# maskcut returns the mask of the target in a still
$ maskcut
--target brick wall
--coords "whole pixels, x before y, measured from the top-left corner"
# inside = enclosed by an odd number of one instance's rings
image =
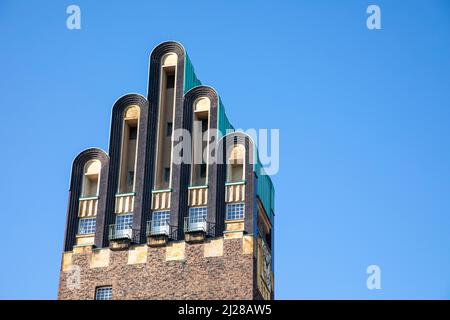
[[[96,286],[113,286],[113,299],[253,299],[259,297],[254,288],[254,270],[253,243],[251,235],[240,238],[220,238],[202,243],[192,244],[180,242],[164,247],[149,247],[145,245],[133,248],[131,250],[113,251],[109,249],[93,250],[89,247],[75,248],[73,252],[63,254],[58,299],[94,299]],[[79,278],[75,275],[79,272]],[[75,279],[75,283],[70,282]]]

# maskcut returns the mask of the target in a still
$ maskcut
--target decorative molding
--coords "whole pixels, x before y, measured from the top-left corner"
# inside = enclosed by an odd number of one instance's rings
[[[105,212],[106,210],[106,204],[108,181],[109,166],[110,158],[103,150],[96,148],[90,148],[81,152],[73,161],[69,191],[69,195],[64,246],[64,251],[71,251],[76,242],[76,237],[78,226],[78,219],[80,207],[80,201],[84,171],[84,167],[86,163],[92,160],[100,160],[101,166],[99,192],[99,196],[96,207],[96,223],[97,227],[96,238],[96,245],[100,244],[98,238],[104,236],[98,229],[102,227]]]

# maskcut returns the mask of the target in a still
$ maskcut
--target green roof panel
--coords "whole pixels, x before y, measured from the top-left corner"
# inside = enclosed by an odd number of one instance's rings
[[[257,195],[261,202],[271,222],[273,222],[275,189],[270,177],[266,174],[262,165],[259,159],[258,151],[256,149],[256,160],[254,166],[254,171],[258,179],[257,186]],[[197,86],[201,85],[201,81],[197,78],[192,62],[186,52],[185,56],[184,73],[184,93],[187,93],[191,89]],[[217,127],[222,138],[228,133],[235,131],[227,116],[222,100],[219,95]]]
[[[201,81],[197,78],[193,65],[187,53],[185,54],[184,73],[184,93],[188,92],[191,89],[197,86],[201,85]]]

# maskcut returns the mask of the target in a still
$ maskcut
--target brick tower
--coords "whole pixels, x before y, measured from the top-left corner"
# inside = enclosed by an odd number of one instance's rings
[[[58,299],[274,299],[274,190],[270,177],[264,173],[253,140],[244,133],[235,132],[227,117],[220,97],[212,87],[201,85],[184,48],[178,42],[164,42],[151,51],[147,98],[137,94],[128,94],[117,100],[112,109],[109,149],[108,153],[96,148],[84,150],[73,161],[70,184],[68,209]]]

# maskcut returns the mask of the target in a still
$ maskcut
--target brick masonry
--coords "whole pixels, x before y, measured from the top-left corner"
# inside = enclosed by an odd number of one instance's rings
[[[167,260],[168,247],[147,247],[146,257],[142,257],[142,251],[145,256],[145,248],[140,247],[141,257],[135,255],[130,259],[129,250],[115,251],[107,249],[102,249],[101,255],[110,257],[106,260],[107,266],[97,267],[92,266],[103,264],[93,263],[93,253],[91,249],[77,250],[72,253],[66,254],[62,264],[58,298],[63,300],[70,299],[94,299],[96,286],[113,286],[113,299],[255,299],[259,298],[254,281],[255,263],[253,253],[253,244],[249,247],[248,237],[218,240],[224,245],[219,248],[218,243],[202,243],[192,244],[181,242],[177,243],[179,247],[184,247],[184,254],[176,260]],[[70,284],[74,269],[80,270],[79,287]]]
[[[177,53],[177,69],[185,72],[177,72],[173,129],[185,129],[192,132],[193,107],[197,98],[208,97],[211,102],[209,119],[210,129],[220,129],[220,119],[227,119],[224,113],[219,113],[220,100],[216,91],[209,86],[195,85],[185,92],[186,76],[197,79],[193,71],[186,73],[185,64],[188,60],[183,45],[170,41],[159,45],[151,52],[147,98],[136,94],[128,94],[117,100],[113,107],[108,154],[97,148],[86,149],[75,158],[72,168],[63,257],[58,295],[59,299],[94,299],[96,286],[112,286],[114,299],[248,299],[273,298],[273,273],[271,288],[264,287],[261,271],[263,266],[261,258],[256,262],[256,256],[261,257],[260,248],[252,235],[260,237],[259,224],[259,212],[265,212],[264,205],[258,206],[258,175],[252,162],[254,151],[253,142],[245,134],[234,132],[218,142],[218,155],[225,156],[228,145],[236,142],[245,144],[245,199],[239,200],[244,202],[245,218],[237,224],[226,228],[225,218],[226,204],[226,164],[215,164],[209,161],[208,174],[207,221],[215,224],[214,232],[207,234],[215,238],[202,243],[187,243],[183,241],[203,241],[203,236],[197,239],[191,234],[185,239],[184,220],[189,214],[189,200],[190,168],[188,164],[172,164],[170,202],[170,225],[176,227],[176,239],[180,240],[158,248],[146,246],[146,222],[152,219],[152,192],[155,166],[157,127],[159,122],[158,113],[162,59],[169,53]],[[133,213],[133,229],[141,237],[133,240],[137,245],[128,249],[128,241],[117,247],[117,242],[110,242],[108,236],[109,226],[115,223],[116,201],[121,161],[122,133],[124,113],[130,105],[139,106],[140,113],[135,170],[134,207],[129,211]],[[96,231],[92,245],[82,246],[77,237],[79,219],[78,215],[83,186],[84,167],[87,162],[94,159],[100,160],[101,166],[96,219]],[[267,223],[267,233],[270,237],[271,255],[273,260],[273,220]],[[109,249],[114,243],[119,251]]]

